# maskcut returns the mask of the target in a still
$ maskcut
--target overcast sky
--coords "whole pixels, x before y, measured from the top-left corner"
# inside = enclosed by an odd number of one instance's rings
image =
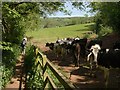
[[[60,12],[60,11],[53,14],[48,17],[80,17],[81,16],[82,17],[86,14],[88,14],[88,16],[93,16],[94,14],[95,13],[86,12],[90,10],[90,8],[86,8],[84,12],[84,10],[80,10],[72,7],[74,6],[70,5],[72,4],[68,2],[67,4],[66,2],[66,9],[71,11],[72,12],[71,15],[65,15],[64,13]]]

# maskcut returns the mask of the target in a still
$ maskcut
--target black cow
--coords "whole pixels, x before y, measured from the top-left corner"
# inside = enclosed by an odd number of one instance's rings
[[[104,67],[108,68],[112,67],[115,68],[119,67],[120,69],[120,49],[103,49],[99,52],[98,59],[98,65],[104,66]]]
[[[94,39],[95,40],[90,40],[92,41],[88,42],[86,48],[87,46],[87,50],[88,49],[92,48],[90,47],[96,44],[100,45],[101,48],[102,46],[102,40]]]
[[[110,71],[109,73],[110,70],[108,70],[112,67],[113,68],[120,68],[120,49],[103,49],[99,52],[98,59],[98,64],[103,71],[104,71],[104,76],[106,89],[108,87],[109,75]]]
[[[52,51],[54,48],[54,43],[46,43],[46,47],[49,47]]]
[[[116,41],[113,46],[113,49],[120,49],[120,40],[118,41]]]

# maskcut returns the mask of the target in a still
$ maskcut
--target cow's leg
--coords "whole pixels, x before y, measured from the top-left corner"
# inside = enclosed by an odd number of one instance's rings
[[[61,54],[62,60],[65,60],[66,51],[62,46],[61,50]]]
[[[105,84],[105,88],[108,88],[109,78],[110,70],[109,69],[104,67],[103,70],[104,70],[104,74]]]
[[[80,65],[80,54],[78,54],[77,57],[77,62],[79,68]]]
[[[92,52],[89,58],[91,59],[89,59],[90,63],[90,76],[94,75],[93,74],[93,66],[94,54]]]
[[[94,53],[94,58],[95,66],[97,69],[98,66],[97,61],[98,53]]]
[[[74,58],[75,56],[74,60],[75,66],[78,66],[78,58],[76,52],[75,54]]]
[[[22,49],[22,55],[26,54],[25,53],[25,46],[23,46]]]
[[[93,54],[91,52],[89,55],[88,53],[87,60],[88,62],[90,60],[90,56]]]

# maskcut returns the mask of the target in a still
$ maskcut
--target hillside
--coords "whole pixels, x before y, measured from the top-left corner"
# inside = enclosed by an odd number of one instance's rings
[[[94,17],[66,17],[58,18],[60,17],[56,17],[52,18],[41,18],[41,26],[40,24],[41,28],[47,28],[60,27],[73,25],[80,24],[84,24],[92,22],[94,22]]]
[[[54,28],[50,28],[40,29],[36,31],[30,31],[25,34],[29,37],[33,37],[34,42],[44,43],[49,42],[54,42],[59,38],[60,39],[68,37],[74,37],[78,36],[82,38],[83,37],[89,37],[89,35],[85,33],[87,32],[91,32],[90,28],[88,27],[90,26],[94,24],[95,23],[91,23],[87,24],[82,24],[67,26]],[[94,33],[90,35],[91,37],[96,35]]]

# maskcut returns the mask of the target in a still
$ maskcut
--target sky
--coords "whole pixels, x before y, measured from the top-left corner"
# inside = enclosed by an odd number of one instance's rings
[[[88,16],[94,16],[95,13],[86,12],[90,10],[90,8],[86,8],[85,10],[81,10],[74,8],[73,7],[71,4],[72,3],[67,2],[65,6],[66,6],[66,9],[71,11],[71,15],[65,15],[64,13],[60,12],[60,11],[48,16],[49,17],[84,17],[86,13]]]

